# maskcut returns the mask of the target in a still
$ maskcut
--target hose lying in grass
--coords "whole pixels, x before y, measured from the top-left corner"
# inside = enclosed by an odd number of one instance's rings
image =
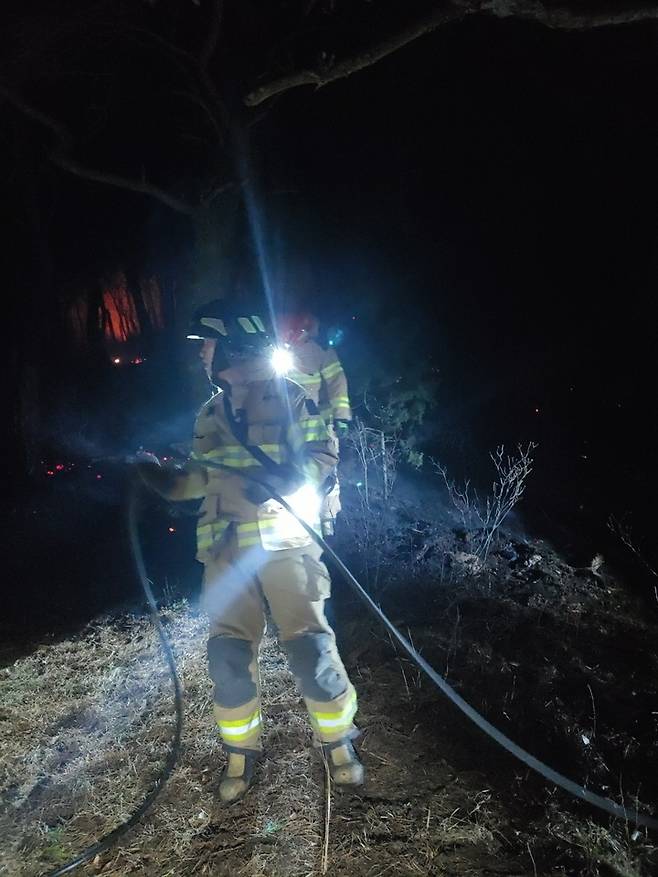
[[[331,559],[347,582],[364,602],[367,607],[414,662],[458,709],[488,736],[516,758],[555,785],[560,787],[570,794],[611,815],[650,829],[658,830],[658,820],[592,792],[563,775],[526,751],[489,722],[458,694],[401,633],[369,595],[336,553],[314,529],[295,513],[286,500],[270,487],[264,478],[244,474],[245,477],[267,487],[273,497],[302,525],[309,535]],[[73,870],[113,846],[119,838],[135,825],[153,804],[170,776],[178,758],[183,720],[182,694],[171,647],[159,617],[157,606],[147,575],[139,538],[138,524],[139,512],[139,486],[136,482],[131,491],[128,507],[128,533],[136,571],[147,600],[151,617],[158,634],[170,673],[174,690],[176,725],[170,749],[160,774],[150,792],[129,818],[66,864],[47,874],[46,877],[59,877]],[[233,470],[229,467],[206,459],[203,464],[212,468]]]
[[[135,480],[130,491],[127,512],[127,525],[132,554],[138,577],[146,598],[150,615],[159,638],[173,685],[176,722],[172,741],[160,773],[153,786],[141,803],[127,819],[103,837],[88,847],[77,856],[55,870],[48,873],[47,877],[59,877],[72,871],[109,849],[128,831],[137,824],[153,804],[164,787],[172,772],[178,759],[183,722],[183,700],[172,648],[160,619],[158,609],[147,574],[140,542],[138,529],[140,506],[141,482]]]

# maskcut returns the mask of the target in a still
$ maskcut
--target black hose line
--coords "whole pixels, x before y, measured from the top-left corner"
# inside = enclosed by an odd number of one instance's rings
[[[304,528],[308,534],[331,559],[347,582],[356,592],[372,613],[408,655],[450,701],[469,719],[488,736],[520,761],[552,783],[562,788],[570,794],[611,815],[658,831],[658,819],[628,808],[593,792],[566,777],[525,750],[488,721],[473,707],[460,696],[454,689],[419,653],[415,648],[400,632],[370,596],[336,553],[312,527],[295,513],[287,501],[261,479],[251,476],[246,476],[270,488],[272,498],[283,506]],[[203,464],[213,468],[234,470],[222,464],[205,460]]]
[[[592,792],[563,775],[526,751],[489,722],[456,692],[453,688],[422,656],[402,634],[370,596],[336,553],[316,531],[293,510],[287,501],[268,485],[265,479],[241,473],[246,478],[267,487],[274,499],[301,524],[307,533],[332,560],[348,584],[352,587],[368,608],[406,653],[448,699],[471,721],[500,746],[547,780],[570,794],[611,815],[650,829],[658,830],[658,820]],[[59,877],[72,871],[113,846],[117,840],[138,823],[155,801],[172,773],[178,758],[183,722],[183,708],[182,693],[172,649],[159,616],[157,605],[147,576],[138,530],[140,484],[136,480],[130,493],[127,516],[130,546],[138,577],[146,597],[151,617],[159,637],[171,677],[174,690],[176,724],[171,745],[161,772],[150,791],[130,817],[77,856],[43,877]],[[236,472],[231,467],[204,459],[204,466]]]
[[[127,527],[132,556],[140,583],[146,597],[151,618],[158,635],[173,685],[176,722],[172,741],[163,766],[151,789],[141,803],[127,819],[103,837],[87,848],[73,859],[43,877],[59,877],[74,870],[110,848],[127,832],[138,823],[153,804],[164,787],[172,772],[178,759],[183,723],[183,698],[172,648],[159,616],[158,607],[147,574],[139,537],[139,501],[142,490],[140,482],[135,478],[129,496],[127,511]]]
[[[461,697],[437,671],[431,666],[388,618],[379,606],[375,603],[335,552],[315,533],[318,543],[337,566],[346,580],[354,589],[370,610],[416,664],[454,705],[481,730],[508,752],[552,783],[562,788],[569,793],[614,816],[647,828],[658,829],[658,820],[649,816],[627,808],[593,792],[566,777],[525,750],[488,721],[473,707]],[[288,505],[288,511],[294,514]],[[313,532],[311,527],[306,529]]]

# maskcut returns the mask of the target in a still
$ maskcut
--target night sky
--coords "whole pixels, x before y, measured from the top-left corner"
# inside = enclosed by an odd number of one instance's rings
[[[312,95],[290,95],[283,110],[291,128],[303,118],[300,134],[277,149],[272,162],[301,190],[296,205],[301,217],[319,217],[311,232],[324,256],[325,297],[335,292],[354,310],[364,312],[366,343],[375,345],[378,331],[403,372],[425,357],[439,367],[442,378],[434,427],[427,442],[450,456],[456,432],[471,458],[504,440],[536,439],[541,445],[532,498],[558,513],[562,497],[571,527],[587,529],[590,515],[603,521],[611,511],[648,511],[655,482],[655,320],[651,315],[656,266],[651,82],[655,82],[654,42],[648,29],[635,28],[566,35],[527,25],[474,21],[442,30],[357,77]]]
[[[487,451],[501,443],[536,440],[540,445],[523,524],[584,555],[596,549],[609,514],[631,512],[639,533],[646,533],[656,487],[655,291],[655,32],[648,24],[568,34],[514,21],[473,19],[437,30],[366,70],[318,90],[300,88],[278,98],[231,159],[255,180],[257,216],[265,238],[268,270],[277,297],[294,296],[310,302],[322,319],[346,329],[341,354],[358,392],[367,374],[395,373],[408,382],[428,373],[439,379],[435,406],[420,435],[420,448],[450,462],[457,476],[484,476]],[[6,275],[15,289],[25,289],[35,268],[34,238],[26,227],[26,165],[30,175],[57,290],[102,274],[109,266],[131,260],[174,281],[182,297],[190,287],[194,256],[189,222],[149,198],[78,179],[48,165],[43,131],[34,125],[15,126],[15,117],[3,106],[5,177],[11,245]],[[99,46],[71,46],[72,66],[96,51],[102,59],[95,77],[72,76],[75,88],[65,92],[66,74],[33,91],[42,108],[91,133],[78,153],[91,163],[179,184],[198,160],[195,143],[169,135],[185,125],[185,113],[150,54],[111,40]],[[147,390],[149,409],[180,417],[180,439],[187,437],[186,406],[173,399],[181,365],[176,359]],[[241,290],[260,285],[249,225],[243,213],[230,272]],[[98,436],[113,404],[101,392],[84,416]],[[132,437],[116,439],[121,452]]]

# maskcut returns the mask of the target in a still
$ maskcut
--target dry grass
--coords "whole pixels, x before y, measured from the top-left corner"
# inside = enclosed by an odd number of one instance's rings
[[[1,671],[0,786],[2,792],[0,874],[30,877],[52,870],[126,818],[143,797],[157,775],[173,732],[173,700],[170,680],[149,620],[138,617],[99,620],[74,639],[46,646]],[[260,769],[262,783],[237,812],[218,808],[214,791],[224,758],[213,725],[205,652],[205,619],[181,604],[167,611],[167,624],[185,693],[185,727],[180,760],[167,788],[141,824],[85,871],[114,877],[131,873],[162,875],[219,874],[222,860],[234,861],[232,873],[244,875],[312,874],[320,855],[322,824],[321,774],[310,751],[306,717],[281,653],[270,638],[264,644],[262,658],[267,758]]]
[[[564,814],[555,814],[555,820],[550,826],[549,832],[565,844],[578,852],[586,864],[582,877],[596,877],[600,874],[605,874],[611,877],[644,877],[655,872],[646,862],[656,851],[646,831],[640,831],[618,820],[614,822],[607,828],[588,820],[574,822],[565,818]]]
[[[258,769],[258,785],[239,806],[226,809],[217,805],[216,788],[224,760],[214,728],[205,653],[205,618],[182,603],[166,610],[166,623],[185,693],[185,725],[180,759],[167,787],[140,825],[81,872],[109,877],[137,874],[158,877],[308,877],[326,872],[334,877],[374,877],[440,874],[481,877],[486,874],[524,875],[571,874],[646,877],[648,840],[632,836],[632,829],[618,822],[608,830],[553,808],[523,825],[507,810],[509,795],[493,793],[484,774],[463,766],[460,771],[446,759],[454,732],[423,724],[419,690],[406,695],[395,656],[352,668],[352,677],[360,693],[361,749],[370,772],[367,786],[356,795],[334,794],[331,799],[328,849],[324,851],[326,801],[322,762],[312,749],[307,717],[280,649],[271,637],[264,641],[261,658],[266,725],[264,758]],[[0,671],[0,837],[0,876],[33,877],[50,872],[125,819],[143,798],[160,769],[174,729],[172,686],[150,620],[140,617],[100,618],[75,638],[44,646]]]

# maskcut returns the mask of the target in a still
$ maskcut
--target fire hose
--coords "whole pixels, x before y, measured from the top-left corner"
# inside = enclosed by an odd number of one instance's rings
[[[183,725],[183,697],[172,648],[159,615],[158,608],[147,573],[140,542],[138,526],[139,521],[141,485],[136,478],[130,490],[126,514],[129,541],[137,575],[146,598],[150,616],[157,633],[166,661],[174,691],[175,725],[172,741],[160,773],[146,796],[130,816],[110,832],[88,847],[77,856],[55,870],[47,873],[46,877],[59,877],[72,871],[109,849],[127,832],[140,821],[153,804],[165,785],[175,767],[180,749],[180,744]]]
[[[628,808],[593,792],[565,776],[528,752],[493,725],[457,693],[454,689],[423,657],[412,644],[397,628],[367,592],[334,550],[264,479],[242,473],[244,477],[268,489],[273,499],[292,515],[335,565],[343,577],[391,636],[440,691],[472,722],[495,742],[521,762],[556,786],[608,814],[643,827],[658,830],[658,819]],[[173,685],[176,722],[172,742],[159,776],[142,802],[127,819],[76,857],[53,871],[47,873],[44,877],[59,877],[74,870],[110,848],[128,831],[137,824],[154,803],[173,771],[178,758],[183,722],[183,699],[172,648],[160,619],[157,605],[147,574],[139,537],[139,485],[136,481],[130,493],[127,515],[129,540],[137,574],[146,598],[150,614],[162,647]],[[204,466],[235,472],[231,467],[212,461],[204,460]]]

